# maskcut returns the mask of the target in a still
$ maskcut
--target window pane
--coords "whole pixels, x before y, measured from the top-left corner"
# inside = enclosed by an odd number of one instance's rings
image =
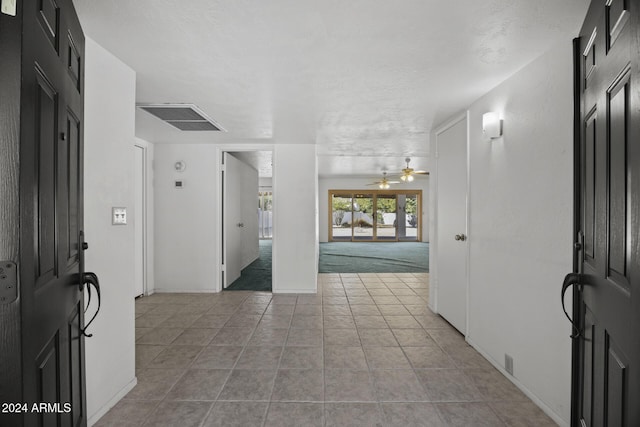
[[[373,200],[373,195],[369,194],[356,194],[353,201],[353,217],[352,221],[353,227],[353,240],[373,240],[374,223]]]
[[[332,236],[333,240],[351,240],[352,236],[352,231],[351,227],[352,223],[351,219],[352,215],[352,198],[350,197],[332,195]]]
[[[396,195],[377,195],[376,228],[376,236],[378,240],[396,240],[397,218],[397,204]]]

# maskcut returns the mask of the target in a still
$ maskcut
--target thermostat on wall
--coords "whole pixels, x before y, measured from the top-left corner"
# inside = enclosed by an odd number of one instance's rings
[[[174,185],[176,189],[183,189],[185,184],[183,180],[176,180]]]
[[[177,161],[174,165],[174,169],[178,172],[183,172],[186,168],[186,163],[183,161]]]

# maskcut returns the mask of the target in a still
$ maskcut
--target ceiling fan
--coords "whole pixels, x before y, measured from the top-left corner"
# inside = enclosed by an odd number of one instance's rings
[[[392,181],[388,180],[387,175],[386,177],[387,173],[383,171],[383,179],[367,185],[377,185],[381,189],[386,189],[390,188],[390,184],[396,184],[401,182],[399,181]]]
[[[410,160],[409,156],[404,160],[407,164],[406,168],[401,169],[403,173],[400,177],[400,179],[404,182],[410,182],[414,180],[414,175],[428,175],[429,173],[430,172],[419,170],[417,171],[409,166]]]

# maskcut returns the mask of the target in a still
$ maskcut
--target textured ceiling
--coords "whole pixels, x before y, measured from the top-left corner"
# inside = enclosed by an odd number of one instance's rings
[[[428,158],[430,130],[465,107],[557,43],[571,43],[584,17],[589,0],[453,0],[404,0],[393,2],[386,0],[196,0],[182,1],[156,0],[74,0],[86,34],[137,71],[137,103],[194,103],[229,132],[181,132],[140,110],[136,115],[136,135],[153,143],[317,143],[321,175],[369,174],[396,168],[399,158]]]
[[[272,151],[242,151],[238,152],[228,152],[241,161],[252,167],[258,171],[258,177],[272,177],[272,161],[273,155]]]

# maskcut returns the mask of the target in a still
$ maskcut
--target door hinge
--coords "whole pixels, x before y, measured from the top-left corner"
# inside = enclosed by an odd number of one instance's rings
[[[13,261],[0,261],[0,304],[9,304],[15,301],[18,297],[17,266]]]

